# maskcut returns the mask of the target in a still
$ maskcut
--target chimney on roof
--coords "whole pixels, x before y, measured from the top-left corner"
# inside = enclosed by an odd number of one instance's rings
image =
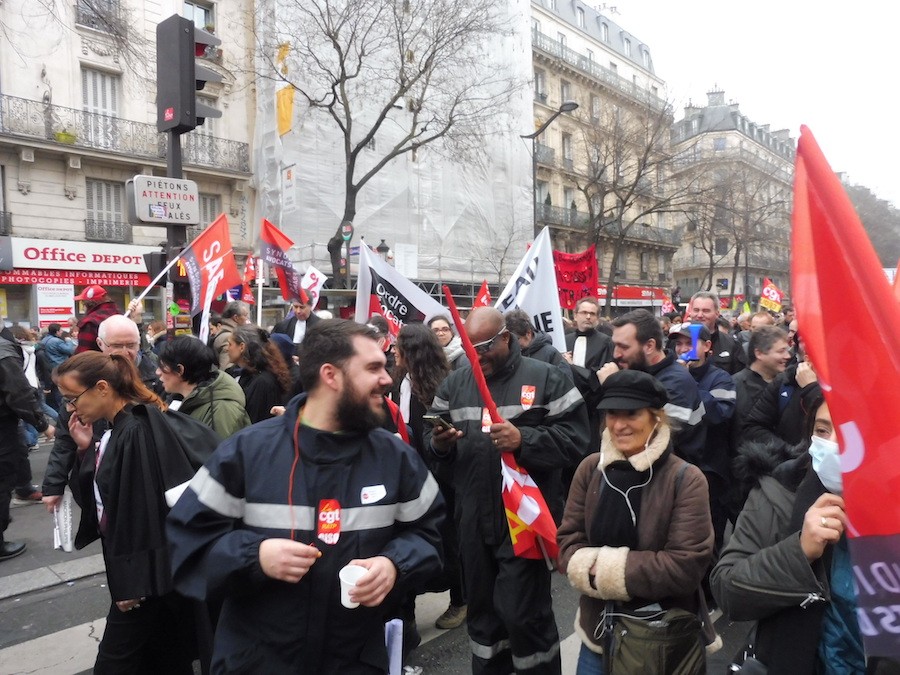
[[[718,87],[713,87],[715,88],[707,93],[708,101],[708,106],[721,106],[725,105],[725,94],[723,90],[718,89]]]

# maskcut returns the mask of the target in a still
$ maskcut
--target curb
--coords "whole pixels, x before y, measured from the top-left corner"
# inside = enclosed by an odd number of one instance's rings
[[[105,572],[105,567],[102,554],[97,554],[63,563],[55,564],[10,575],[0,578],[0,600],[41,590]]]

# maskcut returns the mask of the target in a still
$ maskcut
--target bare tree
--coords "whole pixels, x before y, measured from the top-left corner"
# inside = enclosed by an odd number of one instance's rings
[[[599,246],[603,241],[611,248],[613,264],[608,266],[606,284],[611,289],[615,283],[616,261],[636,226],[650,226],[652,217],[666,213],[683,213],[695,205],[701,192],[701,172],[694,172],[676,181],[668,179],[676,164],[670,150],[671,106],[655,102],[625,106],[609,105],[598,111],[592,110],[582,126],[582,142],[587,161],[584,175],[575,175],[577,189],[584,195],[588,211],[589,240]],[[605,313],[610,313],[613,293],[607,294]]]
[[[280,0],[278,25],[273,28],[274,39],[257,40],[266,69],[258,75],[292,84],[303,104],[329,118],[343,138],[345,200],[340,222],[354,222],[359,191],[394,158],[439,141],[445,151],[455,156],[478,147],[490,124],[505,118],[505,110],[514,92],[525,83],[509,76],[510,71],[485,65],[485,54],[490,52],[489,43],[502,37],[509,30],[501,7],[476,0]],[[328,245],[335,277],[339,279],[338,270],[342,242],[339,224]],[[390,121],[389,134],[382,128]],[[375,152],[363,156],[364,148]]]

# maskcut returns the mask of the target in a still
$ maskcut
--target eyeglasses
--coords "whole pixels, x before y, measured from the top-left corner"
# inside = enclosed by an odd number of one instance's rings
[[[96,384],[87,388],[80,393],[74,397],[62,397],[63,404],[67,406],[71,406],[75,409],[78,399],[82,396],[88,391],[94,388]]]
[[[432,328],[432,332],[439,333],[450,332],[452,328],[448,327],[436,327]]]
[[[113,350],[137,350],[140,346],[140,342],[122,343],[109,343],[104,340],[104,343],[108,349]]]
[[[580,310],[576,312],[576,315],[593,316],[597,316],[598,312],[594,311],[590,311]]]
[[[484,354],[492,350],[495,344],[496,340],[504,334],[508,332],[506,328],[504,328],[490,339],[482,342],[476,343],[472,345],[477,354]]]

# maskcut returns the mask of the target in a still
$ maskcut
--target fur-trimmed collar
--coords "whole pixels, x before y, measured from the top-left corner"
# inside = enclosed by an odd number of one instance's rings
[[[648,470],[655,461],[660,458],[669,446],[671,434],[668,424],[660,424],[660,426],[652,437],[646,449],[627,458],[636,471],[642,472]],[[601,445],[601,457],[597,468],[604,468],[612,462],[626,459],[624,455],[614,447],[609,430],[605,429],[602,434]]]

